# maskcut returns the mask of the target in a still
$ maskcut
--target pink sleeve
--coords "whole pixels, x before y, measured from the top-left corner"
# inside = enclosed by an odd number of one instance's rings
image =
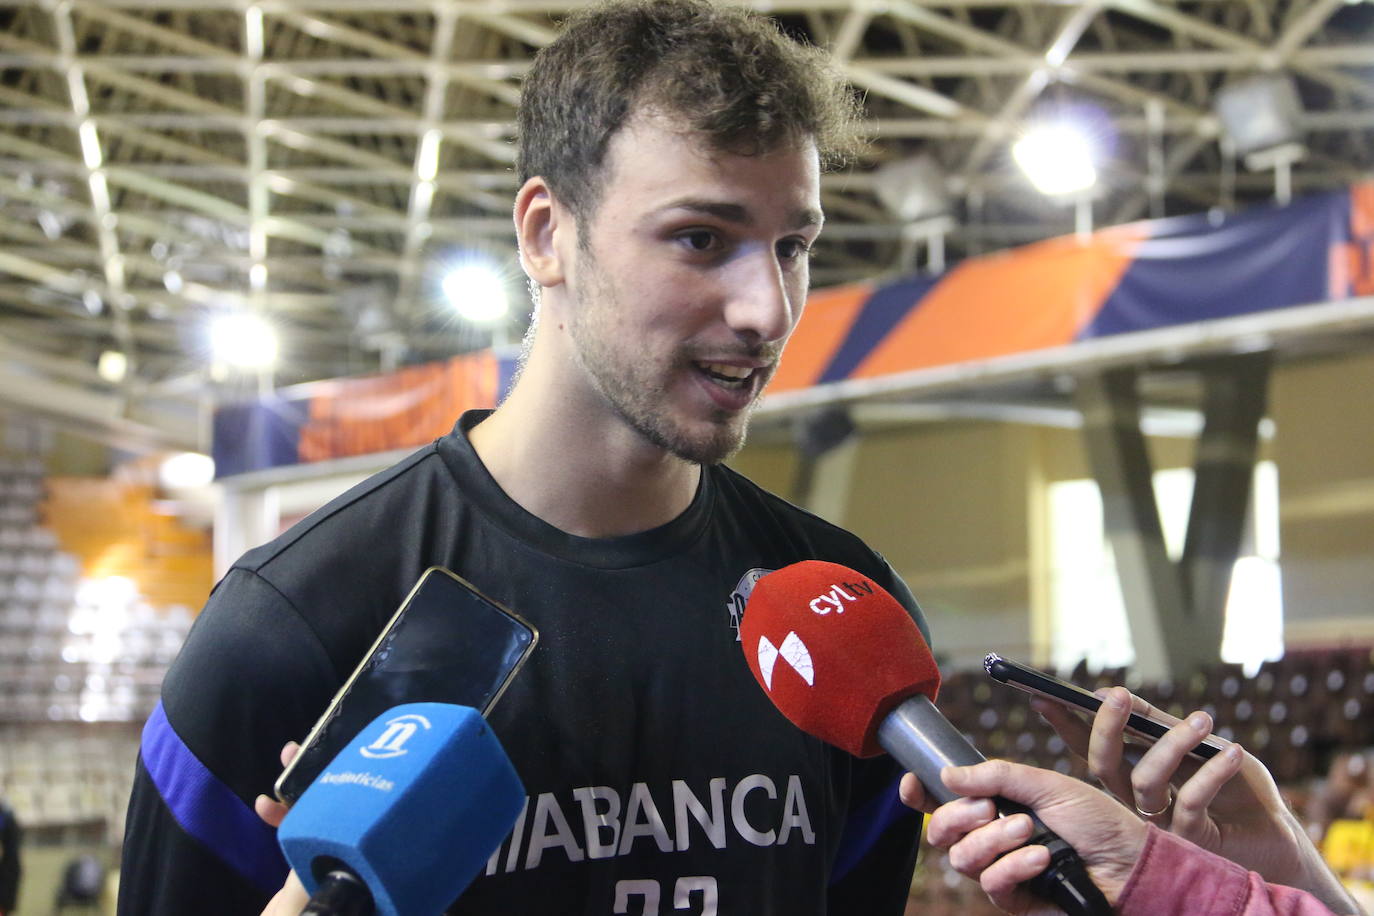
[[[1125,886],[1117,905],[1118,916],[1332,916],[1332,912],[1309,894],[1283,885],[1267,884],[1259,875],[1150,825],[1142,853]]]

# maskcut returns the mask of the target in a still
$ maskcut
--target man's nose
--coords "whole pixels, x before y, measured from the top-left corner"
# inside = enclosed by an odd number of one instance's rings
[[[726,312],[726,321],[738,335],[761,342],[769,342],[785,338],[792,330],[800,304],[797,300],[804,292],[805,283],[790,278],[773,253],[758,252],[739,260],[734,266]]]

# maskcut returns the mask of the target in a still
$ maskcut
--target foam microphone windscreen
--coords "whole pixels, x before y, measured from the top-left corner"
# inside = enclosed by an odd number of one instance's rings
[[[393,708],[367,726],[338,754],[289,811],[278,830],[279,845],[308,892],[313,893],[327,872],[340,864],[363,882],[372,896],[377,916],[421,916],[440,913],[462,892],[509,833],[525,801],[525,791],[511,763],[488,724],[474,708],[440,703],[412,703]]]
[[[883,752],[877,741],[878,724],[898,703],[919,693],[934,700],[939,686],[939,672],[926,642],[908,611],[894,597],[869,577],[839,564],[808,559],[764,576],[752,589],[740,629],[742,646],[752,673],[780,711],[799,728],[857,756],[870,757]]]

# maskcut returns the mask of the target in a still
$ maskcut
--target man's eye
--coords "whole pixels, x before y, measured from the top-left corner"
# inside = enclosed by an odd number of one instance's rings
[[[810,247],[804,240],[798,239],[789,239],[783,241],[778,244],[777,249],[779,256],[787,260],[792,260],[804,257],[810,253]]]
[[[684,233],[678,237],[689,249],[699,252],[705,252],[714,250],[720,247],[720,241],[715,233],[705,230],[695,230]]]

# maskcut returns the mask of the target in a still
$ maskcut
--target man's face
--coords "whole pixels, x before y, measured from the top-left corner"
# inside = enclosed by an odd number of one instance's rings
[[[613,137],[608,150],[599,206],[580,226],[576,258],[567,275],[573,305],[569,323],[578,364],[606,405],[626,424],[655,445],[694,463],[716,463],[732,455],[743,443],[749,413],[775,368],[782,348],[800,315],[808,285],[808,251],[821,228],[818,155],[810,143],[751,157],[713,151],[698,137],[660,116],[638,116]]]

